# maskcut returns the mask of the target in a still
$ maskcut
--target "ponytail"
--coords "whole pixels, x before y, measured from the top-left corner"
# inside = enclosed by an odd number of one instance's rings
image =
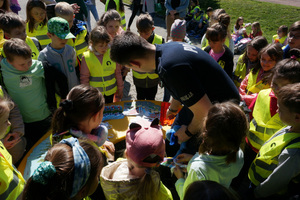
[[[137,199],[140,200],[150,200],[157,199],[157,195],[159,191],[160,187],[160,178],[158,172],[155,171],[151,168],[146,168],[146,173],[140,180],[140,182],[138,186],[137,187],[137,195],[138,195]]]

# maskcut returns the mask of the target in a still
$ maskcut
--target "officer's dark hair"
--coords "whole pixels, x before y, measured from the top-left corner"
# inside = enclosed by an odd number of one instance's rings
[[[203,130],[200,136],[200,141],[202,141],[199,148],[199,154],[210,153],[213,155],[221,155],[226,156],[226,163],[236,162],[236,155],[240,148],[243,143],[245,137],[248,130],[248,122],[245,114],[238,105],[232,102],[225,102],[223,103],[217,103],[212,106],[209,110],[206,118],[204,124]]]
[[[125,33],[118,35],[115,37],[111,46],[110,56],[113,61],[118,63],[122,65],[129,65],[131,60],[139,58],[145,58],[150,52],[151,44],[148,42],[143,38],[129,31],[126,31]]]

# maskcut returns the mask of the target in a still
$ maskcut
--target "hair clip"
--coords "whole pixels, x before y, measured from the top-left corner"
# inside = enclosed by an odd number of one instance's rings
[[[58,105],[64,109],[64,110],[69,111],[73,109],[73,104],[72,100],[66,100],[62,102]]]
[[[34,172],[32,176],[32,180],[43,185],[46,185],[51,177],[56,173],[56,170],[53,164],[49,161],[44,161],[46,162],[42,162]]]
[[[290,58],[294,60],[297,60],[297,57],[294,55],[293,54]]]

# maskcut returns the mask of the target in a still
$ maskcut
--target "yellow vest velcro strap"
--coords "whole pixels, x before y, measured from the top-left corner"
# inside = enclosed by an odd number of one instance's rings
[[[116,81],[114,84],[107,87],[106,86],[106,91],[112,90],[113,88],[117,86],[116,83]],[[104,91],[103,87],[95,87],[101,92],[103,92]]]
[[[115,74],[111,74],[111,75],[103,77],[94,77],[90,76],[90,81],[93,81],[100,82],[112,80],[114,77],[115,79]]]
[[[255,135],[255,134],[250,131],[249,132],[249,138],[256,143],[260,145],[263,145],[264,143],[264,141]]]
[[[48,35],[37,35],[36,37],[39,41],[42,40],[49,39]]]
[[[252,164],[251,167],[252,172],[255,179],[255,183],[254,180],[251,180],[253,184],[254,183],[257,187],[258,184],[263,182],[266,178],[264,178],[257,172],[256,171],[255,165]],[[257,180],[258,182],[259,183],[256,182]]]
[[[121,20],[124,20],[125,18],[125,16],[123,16],[122,15]]]
[[[252,122],[255,127],[255,130],[259,132],[264,133],[264,132],[268,134],[269,135],[275,134],[273,133],[276,132],[278,129],[267,128],[259,126],[255,120],[254,118],[252,121]]]
[[[265,170],[272,171],[277,167],[277,164],[271,163],[272,164],[268,164],[262,161],[257,159],[256,161],[255,159],[255,162],[256,166],[261,168]]]
[[[75,46],[76,49],[79,50],[88,46],[87,45],[86,43],[82,43],[80,44]]]
[[[11,192],[17,187],[19,183],[19,179],[17,175],[17,173],[16,175],[14,171],[13,175],[13,179],[10,183],[6,191],[0,195],[0,199],[7,199]]]

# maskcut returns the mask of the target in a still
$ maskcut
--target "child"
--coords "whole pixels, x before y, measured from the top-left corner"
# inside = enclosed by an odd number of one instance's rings
[[[184,42],[190,44],[191,44],[191,42],[187,36],[186,38],[186,21],[184,20],[176,19],[172,25],[171,28],[171,40],[167,41],[170,42]]]
[[[72,137],[63,140],[58,144],[54,145],[51,149],[49,149],[45,158],[45,161],[40,164],[28,181],[25,187],[22,199],[24,200],[31,199],[82,199],[94,193],[97,187],[99,180],[99,176],[103,166],[103,159],[99,150],[95,145],[88,141],[82,140],[78,140]]]
[[[288,40],[288,45],[285,46],[283,50],[284,52],[283,58],[290,58],[291,55],[290,55],[289,51],[294,48],[299,49],[300,49],[300,21],[297,21],[291,25],[289,29]]]
[[[111,9],[103,14],[100,19],[100,20],[97,24],[97,25],[104,26],[109,34],[113,38],[117,35],[118,35],[124,32],[120,25],[121,23],[121,17],[119,13],[115,10]],[[119,68],[121,69],[121,73],[124,81],[127,74],[130,70],[124,66],[122,66],[117,63],[117,68]]]
[[[272,42],[275,43],[279,43],[282,47],[287,45],[288,40],[287,36],[288,32],[288,27],[284,25],[282,25],[278,28],[277,33],[277,34],[273,36]]]
[[[186,21],[184,20],[176,19],[172,25],[171,28],[171,33],[170,37],[171,39],[167,42],[184,42],[190,44],[192,43],[186,35]],[[167,88],[165,87],[164,86],[164,91],[163,102],[169,102],[171,96]],[[163,85],[162,86],[163,88]]]
[[[199,6],[199,4],[198,0],[191,0],[190,3],[189,7],[188,8],[188,13],[186,15],[185,20],[188,21],[192,20],[193,18],[193,14],[194,14],[196,9],[197,9],[201,10]]]
[[[119,13],[115,10],[108,10],[110,11],[106,11],[101,17],[97,25],[101,25],[104,26],[112,38],[116,37],[115,36],[120,34],[124,32],[120,25],[121,23],[121,17]]]
[[[141,121],[138,123],[131,123],[129,129],[126,134],[126,147],[125,154],[128,159],[119,160],[103,168],[100,178],[100,182],[105,194],[106,199],[130,199],[153,200],[159,200],[157,199],[168,200],[173,199],[171,193],[163,184],[160,180],[159,174],[153,170],[153,167],[157,166],[163,159],[165,151],[165,145],[162,132],[158,124],[160,122],[156,119],[149,126],[149,123],[145,121]]]
[[[202,38],[206,32],[209,24],[210,18],[212,16],[213,10],[211,7],[208,7],[206,11],[206,14],[203,15],[202,22],[202,26],[200,31],[198,37],[198,39]],[[197,40],[197,37],[195,37],[196,38]]]
[[[157,74],[153,72],[154,73],[150,73],[138,72],[134,70],[132,71],[133,75],[133,78],[136,89],[137,95],[137,100],[154,100],[157,92],[157,87],[159,83],[159,78]],[[141,14],[138,18],[136,22],[136,26],[140,36],[152,44],[160,44],[164,43],[164,39],[160,36],[154,33],[154,22],[152,18],[149,14]]]
[[[220,184],[214,181],[206,180],[202,181],[196,181],[190,184],[187,189],[183,200],[221,200],[219,199],[226,200],[239,200],[239,198],[233,194],[232,195],[231,191]]]
[[[41,44],[41,48],[44,49],[50,42],[51,44],[51,40],[47,35],[47,25],[46,6],[42,1],[38,0],[30,0],[27,2],[26,9],[26,13],[27,17],[26,22],[27,23],[26,32],[29,37],[36,37],[40,43]]]
[[[215,181],[228,188],[233,178],[237,176],[243,164],[243,151],[239,148],[248,130],[248,123],[245,114],[238,106],[231,102],[226,102],[224,103],[218,103],[212,106],[209,111],[205,122],[205,126],[201,135],[202,142],[199,148],[199,152],[194,155],[186,154],[180,154],[176,157],[179,163],[188,163],[187,170],[187,178],[185,179],[182,171],[177,164],[174,170],[175,175],[178,179],[175,185],[181,200],[183,198],[187,188],[191,183],[197,180],[210,180]]]
[[[234,53],[234,43],[230,33],[231,33],[230,29],[229,28],[230,20],[230,16],[226,13],[224,9],[218,9],[214,10],[210,18],[209,26],[211,26],[216,23],[228,24],[227,25],[227,36],[224,44]],[[201,48],[204,49],[209,45],[207,40],[205,36],[204,34],[201,40]]]
[[[244,19],[243,17],[239,17],[236,22],[235,26],[234,27],[234,32],[233,36],[234,40],[233,38],[235,44],[237,44],[242,38],[247,37],[248,37],[248,36],[246,32],[246,27],[250,25],[251,25],[251,23],[244,25]]]
[[[249,131],[246,138],[246,144],[244,152],[245,156],[244,165],[238,177],[234,179],[231,186],[237,190],[241,187],[242,178],[243,179],[247,176],[249,168],[259,150],[264,143],[276,132],[281,129],[284,125],[282,121],[281,121],[277,112],[278,107],[277,104],[277,98],[275,95],[281,87],[286,85],[300,82],[300,64],[296,60],[290,59],[286,59],[277,63],[273,71],[273,75],[271,84],[271,88],[267,89],[261,90],[256,97],[249,106],[249,109],[253,111],[252,113]]]
[[[45,73],[43,65],[40,61],[32,60],[31,55],[32,55],[30,47],[21,39],[13,38],[5,42],[3,49],[6,56],[1,62],[1,66],[3,82],[10,96],[18,106],[21,112],[25,126],[25,136],[27,140],[27,150],[41,137],[45,134],[50,126],[50,120],[51,114],[50,110],[52,106],[47,102],[48,98],[45,81]]]
[[[55,5],[55,15],[64,19],[68,21],[69,25],[70,31],[75,37],[76,38],[71,38],[67,40],[67,45],[69,45],[75,49],[77,61],[80,65],[81,61],[82,55],[87,49],[88,45],[86,38],[87,38],[87,34],[86,23],[75,18],[74,17],[74,11],[71,5],[65,2],[60,2]],[[79,69],[76,68],[76,69],[79,73]]]
[[[223,68],[230,78],[232,78],[233,64],[234,66],[233,59],[233,55],[229,48],[224,45],[227,35],[227,25],[225,24],[217,23],[208,28],[206,33],[206,37],[208,41],[209,45],[209,46],[204,49],[215,61],[219,63],[219,65]]]
[[[189,21],[187,23],[187,31],[191,33],[190,34],[191,36],[195,36],[199,32],[200,28],[200,21],[203,17],[203,10],[202,12],[200,8],[195,8],[194,12],[193,13],[193,18]]]
[[[0,27],[4,32],[4,34],[7,39],[14,38],[18,38],[24,40],[32,50],[32,59],[37,60],[39,55],[40,45],[37,39],[28,37],[26,33],[26,22],[18,15],[12,12],[10,12],[0,16]]]
[[[48,22],[48,31],[47,36],[51,39],[51,43],[45,48],[41,51],[38,60],[42,61],[46,61],[63,73],[67,78],[69,91],[75,86],[79,84],[75,69],[76,61],[76,54],[74,49],[70,46],[66,44],[68,39],[76,37],[70,32],[68,21],[59,17],[52,17]]]
[[[300,174],[300,167],[299,163],[300,159],[299,145],[300,121],[300,83],[289,85],[287,85],[281,88],[276,94],[278,98],[278,111],[280,119],[287,125],[273,135],[261,148],[250,168],[248,175],[254,187],[254,196],[257,198],[274,197],[274,195],[281,197],[280,199],[290,199],[286,196],[282,195],[287,193],[288,185],[293,183],[293,178]],[[299,192],[299,188],[297,188],[297,192]]]
[[[106,103],[112,103],[115,94],[120,99],[122,99],[123,91],[123,83],[120,71],[120,68],[116,68],[116,63],[110,60],[110,53],[109,44],[111,41],[111,37],[103,26],[96,26],[90,34],[90,46],[89,50],[83,53],[82,64],[80,74],[80,80],[81,84],[85,84],[90,85],[97,88],[103,95]]]
[[[107,0],[105,4],[105,12],[106,12],[112,9],[112,10],[116,10],[119,14],[121,17],[121,22],[120,20],[121,27],[122,27],[124,31],[126,31],[126,27],[125,10],[124,5],[122,0],[117,0],[119,1],[113,0]]]
[[[233,77],[234,82],[237,87],[240,87],[240,84],[242,81],[250,71],[254,67],[259,64],[258,55],[259,51],[266,46],[267,46],[268,42],[265,37],[259,36],[261,37],[257,37],[250,42],[247,46],[245,53],[240,56],[238,60],[236,68],[234,72]]]
[[[263,34],[262,29],[261,31],[260,23],[258,22],[254,22],[253,24],[252,22],[251,28],[252,30],[248,37],[251,39],[252,39],[258,36],[262,36]]]
[[[52,121],[52,132],[53,136],[52,143],[57,143],[63,139],[73,136],[74,137],[79,137],[88,138],[95,142],[98,146],[102,146],[107,147],[107,152],[114,153],[114,145],[110,142],[106,141],[107,137],[107,130],[100,126],[103,117],[104,103],[104,99],[100,91],[93,87],[85,85],[78,85],[71,90],[67,96],[65,101],[62,102],[59,107],[55,112]]]
[[[242,98],[245,102],[248,107],[252,101],[255,97],[257,95],[253,95],[259,92],[260,90],[270,88],[271,76],[271,71],[276,64],[276,63],[282,59],[283,53],[282,49],[281,49],[280,45],[276,44],[269,44],[269,45],[262,49],[259,54],[258,56],[260,61],[260,65],[255,66],[244,79],[241,84],[239,88],[239,92]]]
[[[14,166],[12,162],[12,158],[8,151],[6,149],[1,140],[5,137],[6,131],[7,129],[10,125],[8,118],[10,111],[14,106],[12,102],[9,100],[1,97],[0,102],[0,125],[1,123],[0,130],[0,183],[1,199],[16,199],[22,195],[23,189],[25,185],[25,181],[22,175]]]

